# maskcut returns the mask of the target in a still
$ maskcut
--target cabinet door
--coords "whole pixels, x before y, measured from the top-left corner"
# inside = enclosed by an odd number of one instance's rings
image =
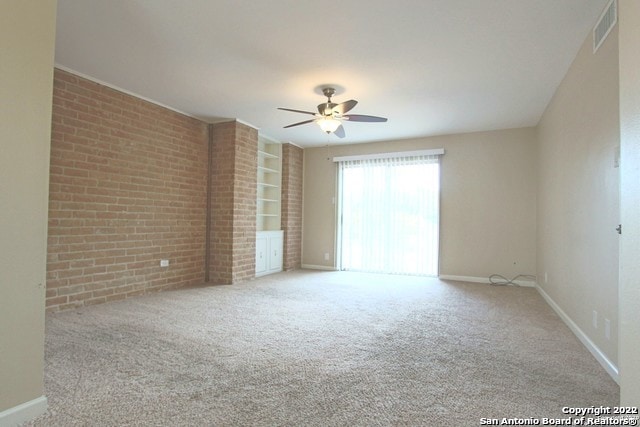
[[[257,237],[256,242],[256,275],[264,274],[267,272],[268,260],[269,262],[268,254],[268,239],[265,237]]]
[[[269,239],[269,272],[275,272],[282,271],[283,261],[283,237],[282,233],[278,233],[270,236]]]

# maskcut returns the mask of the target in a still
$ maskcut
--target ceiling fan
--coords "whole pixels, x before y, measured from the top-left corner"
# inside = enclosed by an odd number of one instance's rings
[[[349,100],[339,104],[333,103],[331,99],[336,92],[334,88],[330,87],[326,87],[321,90],[327,98],[327,102],[317,105],[318,113],[300,110],[284,108],[277,108],[281,110],[311,115],[315,116],[315,118],[285,126],[283,128],[288,128],[314,122],[318,124],[322,130],[328,134],[333,133],[340,138],[345,138],[345,132],[342,123],[343,121],[364,122],[386,122],[387,118],[366,115],[350,114],[345,114],[355,107],[358,101],[354,100]]]

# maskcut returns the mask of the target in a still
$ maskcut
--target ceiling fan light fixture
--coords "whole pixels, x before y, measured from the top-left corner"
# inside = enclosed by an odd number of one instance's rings
[[[366,122],[386,122],[387,118],[374,116],[355,114],[346,114],[355,107],[358,102],[352,99],[338,104],[332,102],[331,97],[336,93],[334,88],[327,87],[323,89],[323,93],[327,98],[327,102],[317,105],[318,113],[302,110],[278,107],[279,110],[287,111],[314,116],[314,118],[284,126],[284,128],[289,128],[314,122],[318,124],[322,131],[328,134],[333,134],[340,138],[345,138],[345,131],[341,121]]]
[[[335,132],[341,124],[342,123],[338,120],[332,117],[323,117],[317,121],[318,124],[323,131],[329,134]]]

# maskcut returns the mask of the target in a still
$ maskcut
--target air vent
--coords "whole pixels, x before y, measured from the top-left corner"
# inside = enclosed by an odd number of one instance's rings
[[[612,0],[607,6],[602,14],[593,30],[593,44],[594,42],[593,52],[595,53],[604,41],[617,22],[617,4],[616,0]]]

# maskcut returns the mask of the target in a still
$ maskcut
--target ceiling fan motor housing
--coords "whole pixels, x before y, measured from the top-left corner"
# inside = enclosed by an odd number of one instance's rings
[[[333,114],[333,108],[337,106],[338,104],[330,102],[326,102],[328,103],[323,103],[318,105],[318,110],[321,115],[326,116],[332,116]]]
[[[339,105],[331,102],[331,98],[335,93],[335,89],[331,87],[326,87],[322,89],[323,94],[327,97],[327,102],[318,105],[318,110],[321,115],[326,116],[333,116],[333,108]]]

